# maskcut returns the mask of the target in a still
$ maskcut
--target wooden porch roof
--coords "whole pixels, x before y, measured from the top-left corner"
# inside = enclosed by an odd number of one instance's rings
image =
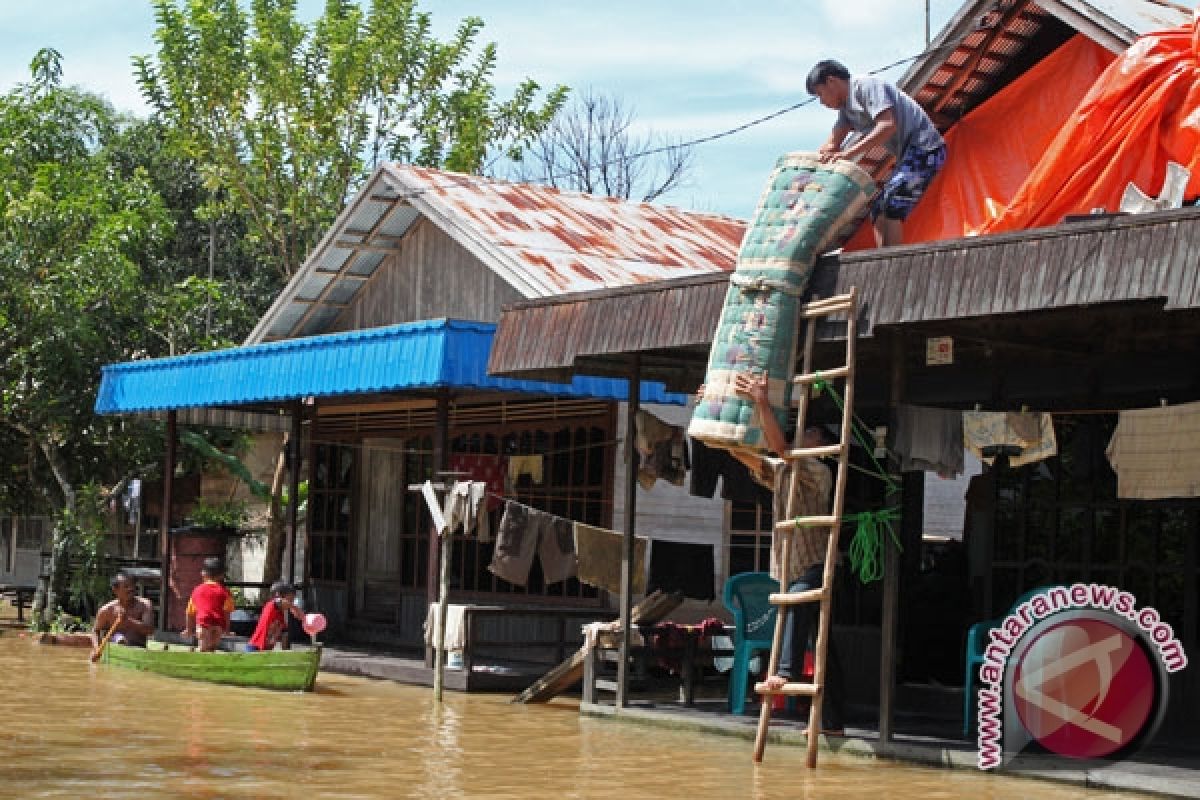
[[[942,321],[996,318],[1135,301],[1157,301],[1166,312],[1200,308],[1200,209],[1193,207],[1141,215],[1106,216],[1021,232],[827,256],[818,262],[810,287],[812,298],[830,296],[857,285],[860,293],[860,335],[870,338],[878,329]],[[488,369],[495,374],[562,381],[572,374],[627,375],[632,354],[640,354],[643,379],[665,381],[670,389],[690,391],[702,380],[707,356],[729,281],[724,273],[522,302],[505,308],[493,343]],[[822,340],[833,341],[843,335],[835,321],[822,329]]]

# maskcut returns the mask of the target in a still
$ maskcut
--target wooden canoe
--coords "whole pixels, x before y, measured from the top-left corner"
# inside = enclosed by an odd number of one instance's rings
[[[104,663],[180,678],[241,686],[296,691],[311,691],[318,671],[321,653],[321,647],[259,652],[197,652],[186,646],[170,644],[151,640],[146,648],[109,645],[102,656]]]

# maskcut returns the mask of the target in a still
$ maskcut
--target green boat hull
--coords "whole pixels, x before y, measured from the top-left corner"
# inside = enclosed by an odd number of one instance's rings
[[[188,647],[151,641],[147,648],[112,645],[105,648],[103,663],[184,679],[241,686],[293,691],[311,691],[318,671],[321,652],[320,648],[250,652],[197,652]]]

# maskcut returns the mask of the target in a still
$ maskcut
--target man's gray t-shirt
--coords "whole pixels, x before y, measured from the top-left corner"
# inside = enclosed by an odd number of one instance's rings
[[[944,144],[942,138],[924,111],[912,98],[890,83],[872,76],[851,76],[846,103],[839,111],[838,123],[862,134],[869,132],[874,126],[874,120],[881,113],[889,108],[893,110],[896,126],[895,134],[883,144],[898,160],[911,145],[922,152],[932,150]]]

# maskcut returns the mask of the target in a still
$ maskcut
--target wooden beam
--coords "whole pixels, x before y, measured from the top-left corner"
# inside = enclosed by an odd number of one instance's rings
[[[896,670],[896,645],[899,620],[899,556],[893,544],[884,538],[885,557],[882,599],[879,708],[879,740],[884,747],[889,746],[893,736],[895,678]],[[890,406],[894,411],[905,398],[906,363],[905,340],[903,333],[897,333],[891,340],[891,369]]]
[[[176,464],[177,432],[177,411],[172,409],[167,412],[164,473],[163,478],[163,503],[160,515],[160,615],[158,629],[164,631],[168,630],[169,599],[171,580],[170,520],[173,497],[173,478]]]
[[[622,551],[620,611],[621,632],[615,705],[618,709],[625,707],[628,701],[629,661],[631,646],[632,605],[631,601],[633,577],[632,572],[634,557],[634,540],[636,525],[637,454],[636,447],[636,416],[639,408],[641,381],[640,355],[634,354],[632,358],[629,381],[625,438],[625,487],[624,538]]]

